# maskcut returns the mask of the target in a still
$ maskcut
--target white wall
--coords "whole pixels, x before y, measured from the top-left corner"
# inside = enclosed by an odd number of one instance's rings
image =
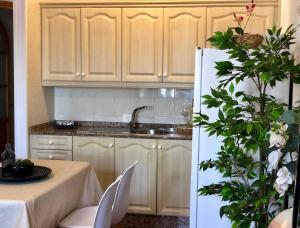
[[[163,89],[139,89],[95,88],[55,88],[55,119],[60,120],[94,121],[125,122],[130,121],[132,111],[139,106],[150,106],[150,108],[139,113],[139,122],[150,123],[183,123],[184,119],[180,113],[182,110],[184,104],[192,104],[193,94],[193,90]]]
[[[288,27],[291,24],[298,25],[300,25],[300,1],[298,0],[281,0],[281,25],[284,29]],[[295,58],[297,62],[300,62],[300,26],[299,26],[296,35],[296,44],[291,48],[294,53]],[[300,85],[295,85],[294,88],[294,102],[300,100]]]
[[[27,59],[26,40],[26,5],[25,1],[15,0],[14,3],[13,13],[14,25],[14,95],[15,103],[14,101],[15,121],[15,148],[16,156],[18,157],[27,158],[28,140],[28,133],[27,110],[27,64],[26,57]]]

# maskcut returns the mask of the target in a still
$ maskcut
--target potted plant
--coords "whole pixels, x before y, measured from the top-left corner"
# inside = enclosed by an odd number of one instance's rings
[[[247,33],[245,32],[248,24],[253,12],[254,12],[256,5],[253,0],[252,0],[250,4],[246,5],[246,16],[238,15],[234,12],[234,20],[237,22],[238,26],[236,27],[230,28],[233,29],[236,33],[236,35],[234,35],[234,40],[240,44],[244,44],[251,48],[255,48],[262,44],[263,38],[263,36],[259,34],[253,34]],[[245,19],[246,17],[246,21],[244,26],[242,26],[242,23]]]
[[[292,79],[295,83],[300,83],[300,65],[295,63],[289,47],[293,42],[296,27],[290,26],[285,32],[275,27],[267,30],[267,34],[264,38],[264,43],[255,48],[241,42],[237,42],[232,27],[225,32],[217,32],[209,40],[212,46],[227,52],[229,56],[228,61],[216,62],[217,76],[219,81],[217,88],[211,88],[211,94],[203,95],[203,104],[208,109],[218,109],[218,119],[212,120],[204,112],[194,117],[194,124],[204,128],[210,136],[221,137],[222,141],[216,160],[203,161],[200,165],[200,170],[204,172],[211,168],[218,170],[224,177],[223,181],[199,188],[199,195],[219,195],[226,204],[220,208],[220,216],[227,216],[231,221],[233,227],[250,227],[252,223],[256,227],[267,227],[274,216],[283,209],[283,197],[293,190],[294,177],[298,155],[300,114],[298,106],[288,110],[288,104],[279,102],[268,91],[272,90],[280,81]],[[252,94],[237,90],[236,86],[244,81],[253,83],[255,90]]]
[[[19,159],[17,159],[14,166],[12,168],[12,176],[15,178],[21,178],[29,176],[33,173],[34,163],[33,163],[28,159],[23,159],[25,160]]]

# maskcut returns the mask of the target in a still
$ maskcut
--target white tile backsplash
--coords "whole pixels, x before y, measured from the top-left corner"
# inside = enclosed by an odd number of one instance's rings
[[[64,120],[90,121],[126,122],[130,121],[132,111],[137,107],[145,105],[149,107],[147,110],[143,110],[139,112],[138,119],[139,122],[150,123],[165,123],[178,124],[183,123],[184,120],[180,113],[184,104],[191,104],[193,97],[193,90],[173,89],[149,89],[95,88],[55,88],[55,119]]]

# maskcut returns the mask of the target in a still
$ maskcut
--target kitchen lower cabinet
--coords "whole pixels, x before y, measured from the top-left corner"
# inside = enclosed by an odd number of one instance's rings
[[[157,214],[164,215],[173,215],[177,216],[181,215],[189,216],[189,202],[191,174],[191,165],[192,145],[191,141],[185,140],[158,140],[158,157],[157,190]]]
[[[36,149],[31,149],[31,159],[51,160],[68,160],[72,161],[72,151],[66,151],[54,150]]]
[[[32,159],[53,160],[72,160],[72,136],[49,135],[31,135],[30,138],[30,158]]]
[[[80,136],[44,135],[30,135],[31,158],[36,159],[71,160],[89,162],[94,169],[101,185],[104,190],[135,161],[139,161],[135,168],[131,184],[128,212],[142,214],[185,216],[189,215],[189,202],[191,171],[192,140],[151,139],[135,138],[118,138],[89,136],[91,137]]]
[[[139,161],[134,171],[131,185],[130,194],[129,206],[128,211],[132,213],[152,214],[156,214],[156,198],[157,156],[157,140],[153,139],[124,138],[123,138],[115,138],[115,160],[116,176],[121,174],[133,163],[137,160]]]
[[[97,175],[102,188],[104,190],[113,182],[115,178],[114,167],[114,138],[94,137],[73,137],[73,160],[78,161],[85,161],[90,163],[94,169]]]

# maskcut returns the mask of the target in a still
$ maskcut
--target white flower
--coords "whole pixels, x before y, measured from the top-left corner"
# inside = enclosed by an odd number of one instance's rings
[[[277,185],[279,184],[274,183],[274,187],[276,191],[280,194],[279,196],[281,197],[285,195],[285,193],[288,189],[288,185],[287,184],[281,185]]]
[[[293,180],[292,175],[286,167],[282,167],[277,173],[277,178],[275,182],[274,187],[276,190],[280,195],[281,196],[283,196],[287,190],[289,186],[289,184],[292,184]]]
[[[288,154],[287,152],[283,158],[283,163],[286,164],[291,162],[292,161],[297,161],[298,157],[298,153],[296,152],[291,152],[293,153],[288,152]]]
[[[281,133],[285,133],[287,131],[288,127],[288,125],[286,124],[282,124],[281,128],[280,126]]]
[[[282,147],[283,146],[287,143],[285,138],[284,137],[284,136],[277,134],[276,133],[271,131],[270,134],[270,148],[274,146],[278,147]]]
[[[276,169],[278,168],[278,164],[280,159],[282,155],[282,152],[280,150],[276,150],[274,151],[273,151],[269,154],[268,159],[270,165],[272,169]]]

